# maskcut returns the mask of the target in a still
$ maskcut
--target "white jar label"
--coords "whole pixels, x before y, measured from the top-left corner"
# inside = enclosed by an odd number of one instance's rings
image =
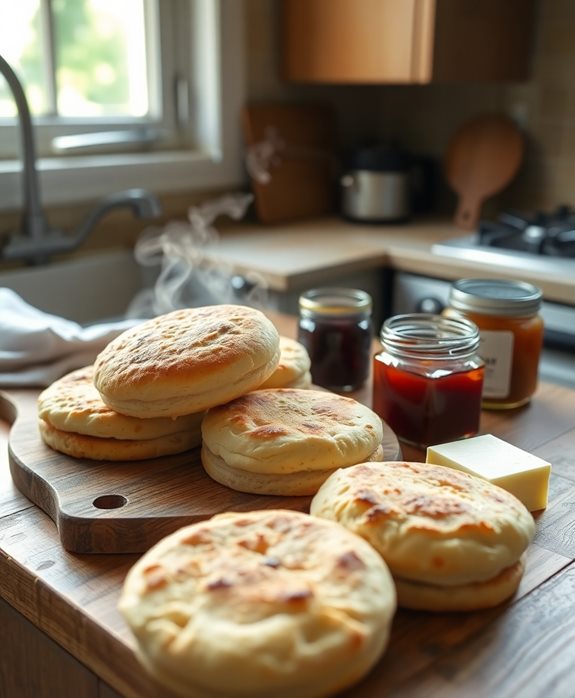
[[[480,341],[479,354],[485,364],[484,384],[482,393],[484,398],[505,398],[509,395],[512,368],[514,336],[512,332],[504,331],[482,331]]]

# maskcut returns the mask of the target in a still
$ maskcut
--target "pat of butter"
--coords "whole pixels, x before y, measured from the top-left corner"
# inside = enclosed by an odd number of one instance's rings
[[[551,465],[540,458],[489,434],[458,441],[427,447],[426,463],[448,466],[483,478],[505,489],[515,495],[531,512],[547,507],[549,480]]]

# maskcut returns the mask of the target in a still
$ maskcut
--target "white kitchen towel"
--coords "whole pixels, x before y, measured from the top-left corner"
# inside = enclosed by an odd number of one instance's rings
[[[92,325],[85,327],[73,321],[46,313],[30,305],[11,289],[0,287],[0,387],[45,387],[71,370],[91,364],[105,345],[122,332],[142,321],[133,319]]]

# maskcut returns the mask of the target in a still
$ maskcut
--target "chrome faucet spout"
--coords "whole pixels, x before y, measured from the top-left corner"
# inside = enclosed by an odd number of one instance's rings
[[[76,233],[73,237],[75,248],[84,241],[99,221],[112,210],[126,207],[130,208],[135,216],[139,218],[159,218],[162,214],[162,207],[156,196],[144,189],[138,188],[134,188],[110,195],[101,200],[85,219]]]
[[[40,186],[36,168],[36,154],[34,134],[29,106],[23,88],[14,71],[5,59],[0,54],[0,72],[4,77],[12,93],[17,109],[21,135],[23,167],[23,194],[24,202],[23,233],[34,239],[38,239],[42,237],[49,227],[40,202]]]
[[[144,189],[134,188],[110,195],[102,200],[86,218],[74,234],[66,234],[62,231],[51,228],[41,206],[40,187],[36,164],[36,155],[34,134],[29,106],[22,86],[15,73],[5,59],[0,55],[0,72],[5,78],[10,88],[17,108],[19,124],[22,136],[23,186],[23,201],[24,207],[21,231],[12,234],[0,243],[0,259],[9,260],[19,260],[34,264],[46,263],[54,255],[72,251],[80,246],[90,234],[100,219],[113,209],[128,207],[140,218],[156,218],[162,215],[162,207],[156,196]]]

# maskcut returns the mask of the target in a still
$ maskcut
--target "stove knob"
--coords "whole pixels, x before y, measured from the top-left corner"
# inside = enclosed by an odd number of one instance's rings
[[[555,219],[561,221],[565,221],[569,218],[571,214],[571,210],[569,206],[565,204],[562,204],[557,207],[555,214]]]
[[[527,242],[537,242],[546,236],[546,228],[541,225],[530,225],[523,231],[523,239]]]
[[[239,299],[245,299],[255,286],[255,283],[249,280],[243,276],[237,274],[230,277],[230,283],[232,290],[233,294]]]
[[[435,297],[431,296],[427,296],[422,298],[418,301],[416,305],[415,312],[424,313],[435,314],[439,314],[445,309],[445,305],[442,301]]]

